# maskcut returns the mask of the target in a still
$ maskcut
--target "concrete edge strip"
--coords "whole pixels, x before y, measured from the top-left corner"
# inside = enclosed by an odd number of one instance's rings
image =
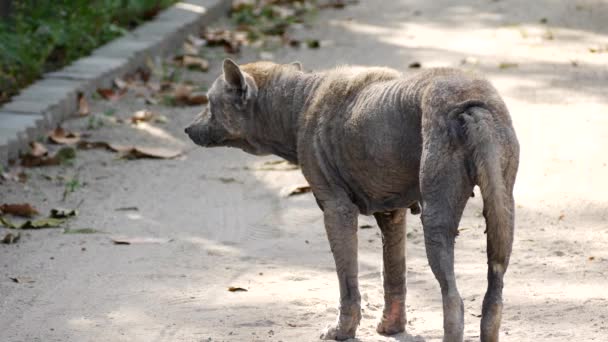
[[[18,158],[19,154],[27,150],[29,141],[35,140],[46,131],[77,112],[79,94],[88,97],[99,88],[110,87],[114,79],[132,71],[145,64],[147,59],[154,56],[165,57],[178,49],[189,34],[198,33],[199,30],[227,13],[232,2],[231,0],[182,0],[160,13],[154,20],[143,24],[127,34],[104,45],[93,51],[90,56],[84,57],[58,71],[45,74],[42,79],[25,88],[9,102],[0,108],[0,165],[6,166],[10,160]]]

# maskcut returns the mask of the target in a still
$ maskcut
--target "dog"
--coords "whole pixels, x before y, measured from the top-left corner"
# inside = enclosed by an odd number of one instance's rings
[[[229,146],[256,155],[274,154],[300,166],[323,213],[324,222],[339,281],[340,305],[337,320],[322,332],[321,339],[342,340],[354,337],[361,317],[357,251],[358,214],[374,215],[382,233],[384,309],[376,332],[389,335],[405,331],[406,264],[405,259],[405,210],[420,204],[427,258],[442,291],[444,341],[463,341],[463,303],[456,284],[454,270],[454,244],[461,215],[475,185],[480,187],[487,233],[488,287],[483,301],[480,338],[484,342],[498,342],[502,310],[503,279],[511,253],[514,229],[514,208],[513,189],[519,161],[519,145],[506,105],[490,83],[475,74],[448,68],[427,69],[408,77],[393,69],[377,67],[367,68],[342,67],[320,72],[304,72],[300,63],[284,64],[257,62],[240,66],[230,59],[223,61],[223,72],[208,91],[209,105],[185,131],[195,144],[205,147]]]

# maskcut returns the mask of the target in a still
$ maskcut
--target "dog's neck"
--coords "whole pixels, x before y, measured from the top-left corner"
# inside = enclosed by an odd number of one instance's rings
[[[286,72],[267,80],[259,86],[257,99],[254,107],[252,125],[254,134],[250,137],[253,143],[266,152],[279,156],[293,163],[298,163],[297,147],[299,124],[300,118],[308,107],[311,96],[321,80],[321,74],[308,74],[300,72]]]

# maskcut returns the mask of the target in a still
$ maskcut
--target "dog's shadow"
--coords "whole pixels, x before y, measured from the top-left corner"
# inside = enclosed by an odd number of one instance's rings
[[[413,336],[406,332],[406,333],[397,334],[395,335],[387,336],[388,341],[393,342],[426,342],[426,339],[419,335]],[[355,339],[348,339],[347,342],[364,342],[364,341],[357,338],[353,338]]]

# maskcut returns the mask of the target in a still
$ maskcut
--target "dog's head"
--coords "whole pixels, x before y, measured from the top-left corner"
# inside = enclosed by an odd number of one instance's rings
[[[252,141],[250,131],[254,117],[254,107],[258,94],[258,85],[252,75],[246,72],[247,66],[241,68],[233,60],[225,59],[223,63],[223,74],[216,79],[207,94],[209,101],[208,107],[198,115],[192,124],[184,130],[195,144],[205,147],[211,147],[224,146],[240,148],[246,152],[258,155],[267,154],[264,150]],[[249,65],[253,69],[273,69],[282,67],[281,65],[267,62],[260,62]],[[290,67],[302,68],[299,64],[293,63]]]

